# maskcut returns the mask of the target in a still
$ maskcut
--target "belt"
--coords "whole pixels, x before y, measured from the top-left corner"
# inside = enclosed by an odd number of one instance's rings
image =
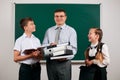
[[[54,62],[63,63],[68,61],[70,60],[64,60],[54,59],[56,60],[51,60],[47,62]]]
[[[33,64],[29,64],[21,63],[22,67],[23,66],[34,68],[40,66],[40,63],[38,62]]]

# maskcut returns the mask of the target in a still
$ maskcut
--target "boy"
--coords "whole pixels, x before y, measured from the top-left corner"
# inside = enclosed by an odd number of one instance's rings
[[[41,46],[40,40],[33,35],[32,32],[36,31],[35,30],[35,25],[33,20],[31,19],[33,18],[28,17],[26,18],[21,19],[20,24],[21,27],[24,31],[23,35],[18,38],[15,43],[14,50],[14,60],[15,62],[19,62],[20,63],[19,76],[19,80],[40,80],[41,68],[40,64],[39,62],[41,57],[40,53],[41,52],[37,50],[28,54],[26,54],[25,55],[24,50],[29,49],[36,49]]]

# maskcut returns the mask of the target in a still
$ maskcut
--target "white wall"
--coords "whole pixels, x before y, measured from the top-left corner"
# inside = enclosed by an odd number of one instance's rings
[[[14,44],[14,14],[13,10],[14,8],[13,4],[14,2],[17,3],[53,3],[79,3],[88,3],[92,4],[101,3],[101,27],[103,30],[104,34],[103,41],[107,43],[109,47],[111,59],[111,63],[109,67],[108,68],[108,80],[120,80],[120,75],[119,77],[120,71],[120,61],[119,63],[120,55],[119,53],[120,51],[119,47],[120,43],[120,30],[119,32],[120,26],[120,8],[120,0],[69,0],[69,2],[66,0],[60,0],[59,2],[56,0],[0,0],[0,80],[16,80],[18,79],[18,75],[19,65],[13,62],[13,51],[12,51]],[[81,65],[79,64],[73,64],[72,68],[72,72],[73,78],[72,80],[78,80],[79,73],[79,69],[77,68]],[[42,67],[42,72],[41,77],[42,75],[42,80],[47,80],[46,69],[45,64],[43,64]]]

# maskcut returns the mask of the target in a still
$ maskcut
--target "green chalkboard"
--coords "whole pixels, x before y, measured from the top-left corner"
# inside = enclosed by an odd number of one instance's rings
[[[20,18],[29,17],[33,18],[34,21],[36,25],[36,32],[32,33],[41,40],[41,44],[42,43],[44,36],[45,33],[48,28],[55,25],[54,18],[54,10],[60,8],[65,9],[67,13],[67,19],[66,24],[70,25],[71,26],[76,30],[77,34],[77,41],[78,49],[77,53],[74,58],[73,60],[84,60],[84,51],[88,45],[89,44],[87,36],[88,34],[89,29],[92,27],[99,27],[100,25],[100,4],[15,4],[15,40],[20,36],[23,34],[23,30],[20,28],[19,21],[22,19]]]

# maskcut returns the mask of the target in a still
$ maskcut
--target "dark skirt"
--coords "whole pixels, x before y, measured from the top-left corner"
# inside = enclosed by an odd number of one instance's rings
[[[80,69],[79,80],[107,80],[107,76],[106,67],[104,67],[102,68],[95,65],[93,65],[88,67],[86,66],[81,66]]]

